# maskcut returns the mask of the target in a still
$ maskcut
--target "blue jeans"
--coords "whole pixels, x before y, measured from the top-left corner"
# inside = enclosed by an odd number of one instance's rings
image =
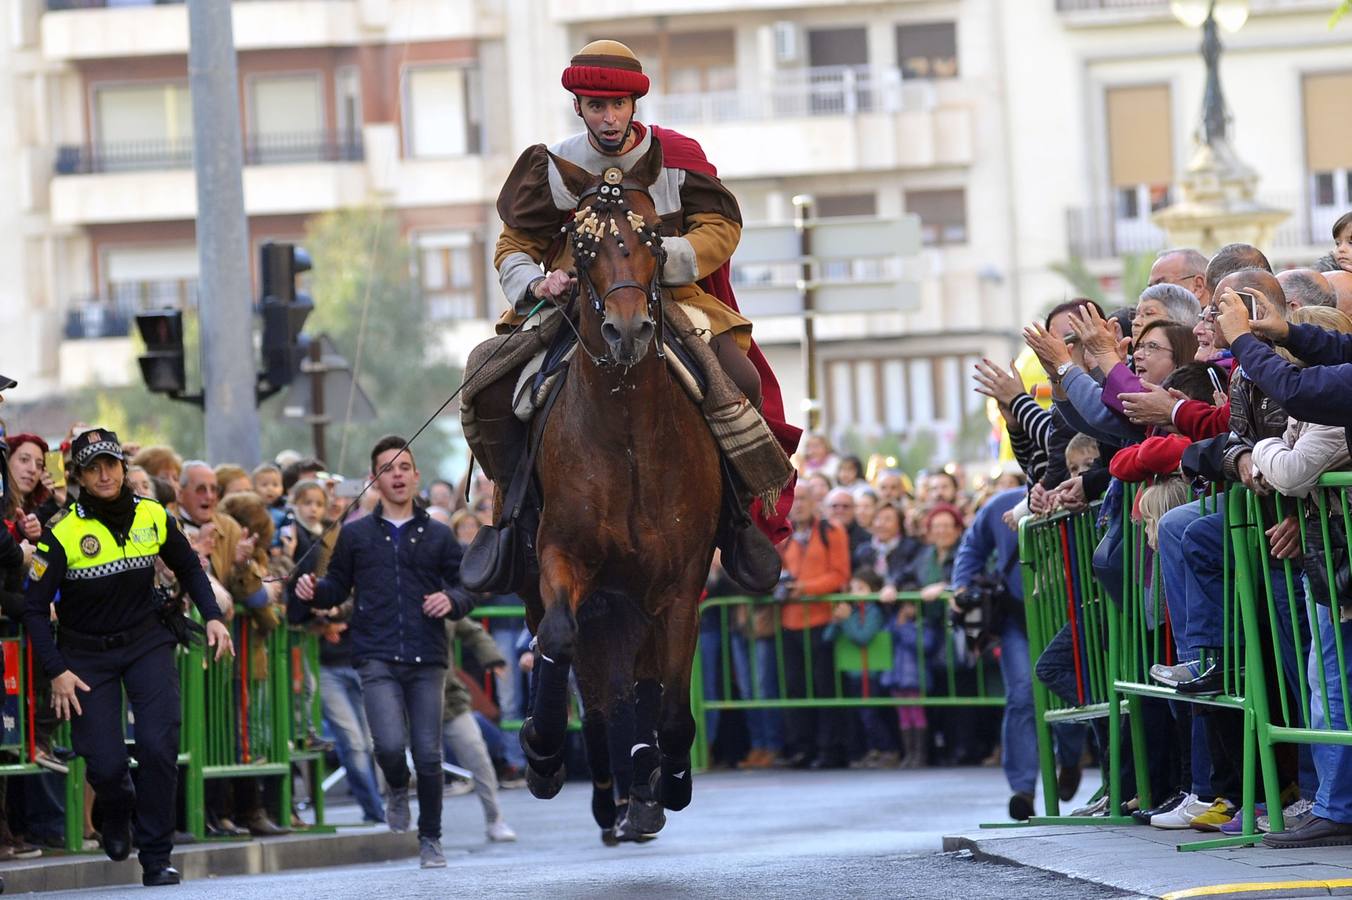
[[[1321,605],[1317,607],[1317,629],[1323,656],[1323,673],[1320,672],[1319,661],[1312,644],[1308,660],[1308,678],[1310,690],[1310,722],[1313,729],[1347,730],[1348,724],[1344,709],[1333,622],[1329,607]],[[1315,744],[1310,746],[1319,784],[1314,799],[1314,814],[1338,823],[1352,824],[1352,746]],[[1352,623],[1342,623],[1336,626],[1340,629],[1345,652],[1352,656]],[[1326,721],[1323,701],[1325,679],[1327,683],[1329,714]]]
[[[375,821],[384,821],[384,810],[373,764],[373,745],[363,706],[361,681],[355,669],[349,666],[321,666],[319,680],[323,716],[334,738],[339,763],[345,770],[350,791],[361,807],[365,818]]]
[[[519,654],[516,648],[518,637],[523,626],[521,619],[492,619],[490,623],[490,633],[503,658],[507,661],[507,671],[501,675],[495,675],[494,680],[500,713],[504,719],[519,720],[526,718],[522,706],[524,698],[520,686]],[[524,756],[519,764],[524,765]]]
[[[1081,705],[1077,691],[1071,628],[1068,622],[1044,648],[1035,664],[1035,674],[1052,692],[1070,705]],[[1052,726],[1052,732],[1055,738],[1057,759],[1061,766],[1079,766],[1085,739],[1085,726],[1073,723],[1059,723]],[[1086,684],[1085,703],[1094,702]]]
[[[419,808],[418,837],[440,839],[441,832],[443,776],[442,769],[442,720],[446,667],[436,665],[415,665],[367,659],[359,667],[367,716],[372,732],[376,759],[391,790],[407,789],[410,779],[405,757],[410,750],[415,767]]]
[[[705,701],[728,699],[722,696],[723,685],[721,613],[718,607],[710,607],[702,612],[700,619],[699,650],[701,657],[703,696]],[[707,709],[705,725],[708,745],[712,749],[717,737],[720,711],[716,709]]]
[[[1039,770],[1039,762],[1034,717],[1030,658],[1027,635],[1020,616],[1011,615],[1005,621],[1000,638],[1000,668],[1005,687],[1006,702],[1002,726],[1001,762],[1008,784],[1013,792],[1031,794],[1035,791]]]
[[[1195,582],[1195,575],[1190,570],[1184,554],[1184,538],[1188,527],[1202,517],[1201,502],[1195,501],[1170,510],[1160,519],[1158,535],[1160,569],[1178,660],[1185,661],[1195,659],[1195,652],[1187,645],[1188,609],[1187,597],[1190,588],[1195,591],[1202,590]]]
[[[773,638],[749,639],[739,631],[732,634],[732,659],[734,671],[741,696],[745,699],[778,699],[780,695],[778,684]],[[751,748],[779,753],[783,747],[783,729],[781,711],[772,709],[747,709],[746,718]],[[757,681],[752,679],[752,663],[753,641]],[[758,689],[753,697],[753,685]]]
[[[1221,648],[1225,641],[1223,543],[1226,538],[1222,513],[1215,513],[1198,518],[1185,528],[1183,543],[1187,610],[1186,645],[1190,652],[1186,659],[1196,659],[1202,649]],[[1267,575],[1271,588],[1281,655],[1282,672],[1291,694],[1298,696],[1300,679],[1304,677],[1301,664],[1296,658],[1296,647],[1309,645],[1309,626],[1305,610],[1303,584],[1298,578],[1293,581],[1293,594],[1288,597],[1286,581],[1282,567],[1268,568]],[[1315,788],[1316,776],[1309,745],[1298,745],[1299,781],[1303,793],[1310,793]],[[1264,615],[1268,605],[1265,593],[1261,589],[1255,600],[1260,616]],[[1273,695],[1269,700],[1271,710],[1280,710],[1280,699]],[[1292,628],[1291,605],[1295,609],[1298,634]]]

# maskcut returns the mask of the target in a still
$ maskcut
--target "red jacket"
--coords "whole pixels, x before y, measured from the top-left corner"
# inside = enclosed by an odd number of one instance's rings
[[[1184,401],[1177,409],[1173,417],[1174,425],[1181,434],[1195,441],[1204,440],[1229,431],[1230,407],[1229,401],[1218,408],[1203,401],[1190,399]]]
[[[1141,443],[1123,448],[1114,455],[1109,465],[1109,472],[1123,482],[1139,482],[1148,480],[1153,476],[1170,474],[1178,470],[1184,451],[1192,441],[1183,435],[1170,434],[1153,436]]]
[[[851,574],[848,533],[838,526],[819,520],[812,524],[806,546],[791,538],[780,548],[783,570],[792,576],[804,597],[842,592],[848,587]],[[793,601],[785,604],[782,611],[782,622],[785,628],[797,630],[828,625],[831,619],[831,603],[804,603]]]

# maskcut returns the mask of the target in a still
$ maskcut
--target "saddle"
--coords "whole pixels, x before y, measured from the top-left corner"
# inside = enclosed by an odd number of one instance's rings
[[[508,594],[520,586],[533,560],[540,498],[533,466],[551,409],[566,376],[577,341],[572,329],[561,327],[563,313],[555,313],[537,328],[490,340],[473,351],[466,368],[477,375],[462,393],[462,428],[473,453],[483,466],[487,451],[479,424],[482,420],[473,400],[492,381],[517,373],[510,416],[530,424],[525,452],[516,456],[509,479],[484,468],[505,493],[498,523],[481,529],[461,561],[461,580],[469,590]],[[697,328],[679,303],[664,303],[666,360],[673,373],[702,411],[720,450],[724,500],[718,530],[718,545],[723,551],[723,567],[746,590],[764,593],[773,587],[781,571],[778,553],[747,515],[748,498],[758,498],[772,509],[792,473],[792,464],[762,417],[722,369],[704,336],[708,329]],[[504,361],[484,363],[497,351]]]

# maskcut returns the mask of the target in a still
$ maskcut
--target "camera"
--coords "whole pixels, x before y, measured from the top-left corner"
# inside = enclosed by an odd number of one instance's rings
[[[777,583],[772,592],[773,599],[778,602],[784,602],[789,599],[793,584],[794,578],[790,572],[782,572]]]

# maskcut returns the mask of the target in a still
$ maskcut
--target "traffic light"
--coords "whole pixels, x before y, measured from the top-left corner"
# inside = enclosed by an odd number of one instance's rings
[[[304,250],[292,244],[268,242],[263,245],[260,252],[261,297],[260,310],[263,319],[262,346],[264,393],[270,394],[289,384],[299,372],[309,344],[309,338],[300,333],[313,307],[310,297],[297,290],[296,279],[311,268],[311,262]]]
[[[161,310],[136,315],[136,324],[146,346],[146,353],[137,359],[148,391],[172,395],[182,395],[186,387],[183,339],[182,313],[178,310]]]

